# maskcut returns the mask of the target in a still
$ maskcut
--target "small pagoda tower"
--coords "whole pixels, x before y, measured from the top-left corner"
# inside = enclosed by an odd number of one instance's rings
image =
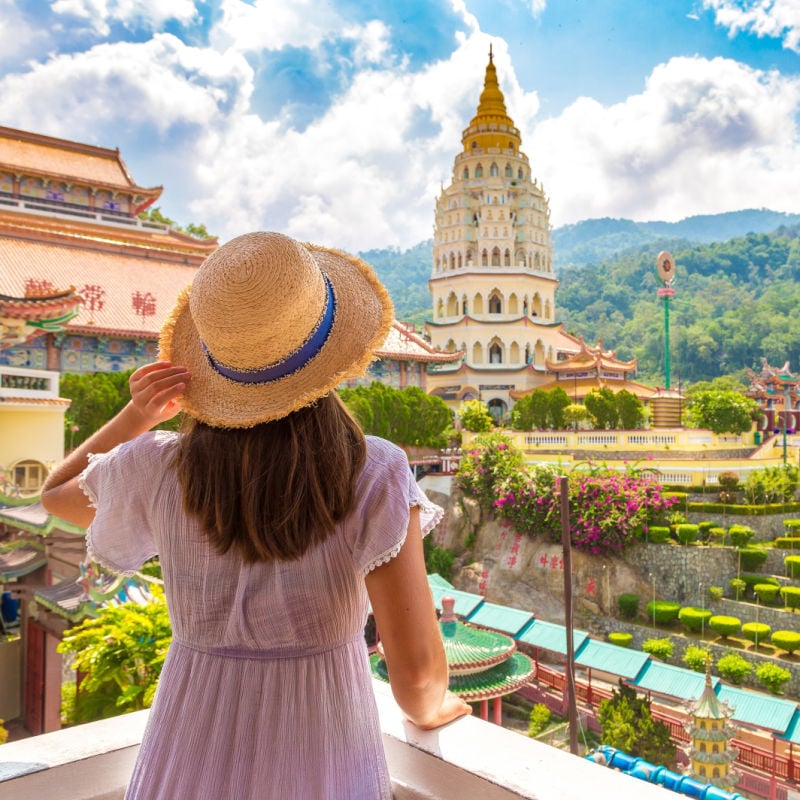
[[[534,670],[533,662],[525,655],[517,651],[516,644],[512,638],[500,633],[484,629],[459,621],[454,612],[455,599],[445,595],[442,599],[442,614],[439,621],[442,638],[449,669],[449,690],[468,702],[480,702],[480,717],[487,721],[489,717],[489,700],[494,700],[493,721],[497,724],[502,724],[502,697],[517,691],[530,680]],[[380,643],[371,661],[373,675],[385,681],[390,679]]]
[[[726,791],[732,789],[739,779],[732,765],[739,751],[729,744],[735,733],[735,728],[730,721],[733,711],[727,703],[719,699],[713,690],[710,671],[711,659],[707,663],[705,688],[700,697],[688,706],[692,721],[685,727],[691,739],[691,744],[688,754],[690,761],[690,773],[692,777],[706,782]]]

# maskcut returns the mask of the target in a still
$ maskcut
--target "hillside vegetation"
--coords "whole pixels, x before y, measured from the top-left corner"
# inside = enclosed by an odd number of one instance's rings
[[[762,357],[778,367],[790,359],[794,370],[800,369],[800,284],[800,216],[753,210],[684,220],[680,223],[636,223],[629,220],[590,220],[553,231],[556,262],[560,246],[573,262],[558,271],[557,315],[568,331],[592,343],[600,339],[623,359],[638,358],[640,380],[655,383],[663,380],[664,322],[663,303],[655,295],[660,284],[655,271],[655,257],[661,249],[671,250],[676,262],[675,296],[670,305],[671,373],[673,386],[726,375],[743,376],[746,367],[759,368]],[[374,266],[393,297],[397,318],[419,324],[430,316],[430,296],[427,286],[431,261],[431,241],[424,242],[408,250],[373,250],[360,255]],[[743,234],[732,238],[713,235],[715,229],[723,233],[738,229]],[[609,254],[595,260],[581,261],[588,254]],[[763,226],[777,222],[778,227],[766,233]]]

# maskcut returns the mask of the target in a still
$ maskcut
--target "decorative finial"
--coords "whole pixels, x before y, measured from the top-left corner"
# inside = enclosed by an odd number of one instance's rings
[[[490,43],[489,58],[490,63],[492,63],[493,59],[492,47],[492,43]]]

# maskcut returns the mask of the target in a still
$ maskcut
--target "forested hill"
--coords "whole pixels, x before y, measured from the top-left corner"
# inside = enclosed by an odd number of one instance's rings
[[[608,257],[557,271],[561,282],[556,297],[557,318],[565,323],[567,330],[594,344],[599,337],[623,359],[638,357],[640,380],[663,384],[663,304],[655,294],[660,283],[655,273],[655,257],[661,249],[671,250],[676,262],[675,296],[670,305],[671,375],[673,386],[729,374],[743,375],[746,367],[758,367],[762,356],[775,366],[789,360],[792,370],[800,372],[800,217],[765,211],[749,211],[691,219],[678,223],[635,223],[623,220],[593,220],[567,227],[573,246],[590,244],[594,226],[595,240],[618,235],[619,241]],[[427,285],[431,267],[431,241],[406,250],[373,250],[360,255],[375,268],[392,295],[398,319],[420,323],[430,316],[431,303]],[[660,235],[647,242],[635,241],[634,231],[641,225],[676,226],[662,229],[682,233],[681,237],[666,238]],[[737,239],[712,235],[714,218],[720,219],[719,231],[741,224]],[[748,232],[770,219],[779,221],[773,232]],[[621,228],[612,234],[609,223],[627,225],[632,234],[626,238]],[[701,243],[694,237],[702,237],[713,243]],[[555,241],[564,229],[554,230]]]

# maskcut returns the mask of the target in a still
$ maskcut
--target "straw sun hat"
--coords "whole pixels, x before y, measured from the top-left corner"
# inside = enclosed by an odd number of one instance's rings
[[[203,262],[192,283],[180,295],[160,334],[160,357],[188,368],[192,376],[181,403],[190,416],[214,427],[240,428],[278,419],[312,403],[345,380],[364,372],[388,333],[394,316],[390,297],[367,263],[339,251],[300,243],[279,233],[259,232],[241,235],[220,247]]]

